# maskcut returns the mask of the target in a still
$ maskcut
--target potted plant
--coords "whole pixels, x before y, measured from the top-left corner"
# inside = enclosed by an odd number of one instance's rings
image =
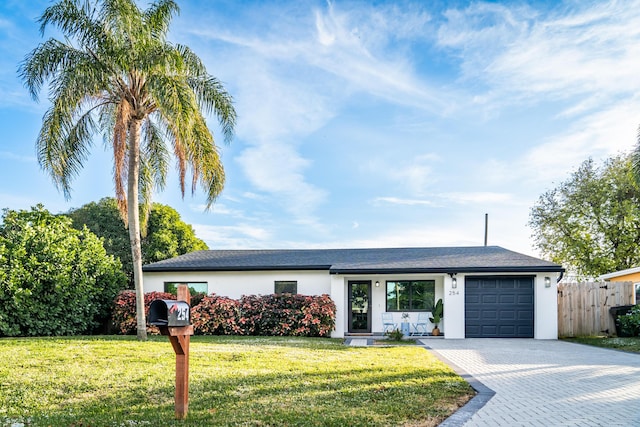
[[[429,318],[429,321],[435,325],[432,331],[432,335],[437,336],[441,333],[438,326],[442,319],[443,313],[443,304],[442,299],[439,299],[436,304],[432,312],[432,317]]]

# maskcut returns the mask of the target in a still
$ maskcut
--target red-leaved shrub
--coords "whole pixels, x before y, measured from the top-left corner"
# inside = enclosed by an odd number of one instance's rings
[[[213,294],[194,301],[191,310],[191,318],[195,333],[202,335],[244,335],[329,337],[335,325],[336,306],[328,295],[310,296],[297,294],[247,295],[238,300]],[[122,291],[115,300],[115,308],[112,316],[115,328],[122,334],[136,334],[135,291]],[[147,313],[151,302],[156,299],[177,299],[174,295],[162,292],[145,293],[145,308]],[[148,327],[148,333],[159,333],[156,327]]]
[[[135,291],[130,290],[126,290],[119,293],[114,302],[114,307],[112,315],[112,319],[113,325],[117,332],[121,334],[128,335],[137,333],[136,310],[136,296]],[[145,294],[145,315],[148,316],[149,307],[152,301],[159,299],[168,299],[175,300],[176,296],[172,294],[163,292],[150,292]],[[147,326],[147,332],[153,334],[159,334],[157,327],[151,326]]]
[[[262,335],[273,336],[278,335],[322,337],[328,337],[335,326],[335,304],[328,295],[315,296],[284,294],[273,294],[271,295],[253,295],[243,296],[239,302],[239,317],[237,322],[247,335]]]
[[[233,299],[212,294],[212,295],[203,297],[199,304],[192,308],[192,322],[195,334],[210,335],[247,335],[244,331],[238,324],[238,301]]]

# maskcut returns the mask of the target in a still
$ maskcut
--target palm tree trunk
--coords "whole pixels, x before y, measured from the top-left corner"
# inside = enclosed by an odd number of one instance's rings
[[[132,255],[133,265],[133,272],[136,295],[136,310],[137,336],[138,340],[143,341],[147,339],[142,268],[140,221],[139,217],[138,194],[140,159],[140,154],[139,150],[141,134],[141,121],[133,119],[129,125],[129,157],[127,206],[128,216],[128,224]]]

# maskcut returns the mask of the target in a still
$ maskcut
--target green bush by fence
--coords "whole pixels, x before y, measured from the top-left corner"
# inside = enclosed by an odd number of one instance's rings
[[[640,305],[636,305],[631,309],[629,313],[622,315],[618,316],[617,320],[619,321],[620,328],[622,336],[627,336],[634,337],[640,335]]]

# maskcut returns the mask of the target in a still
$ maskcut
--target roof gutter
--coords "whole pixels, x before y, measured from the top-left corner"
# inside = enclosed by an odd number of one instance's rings
[[[556,272],[564,274],[565,269],[558,266],[540,266],[536,267],[475,267],[453,268],[401,268],[359,269],[352,269],[330,268],[330,274],[416,274],[420,273],[443,274],[470,273],[501,273],[505,272],[512,273],[549,273]]]
[[[307,265],[293,266],[287,265],[289,266],[237,266],[219,267],[189,266],[176,267],[174,266],[143,266],[143,272],[200,272],[204,271],[219,272],[226,272],[257,271],[282,271],[305,270],[323,271],[330,270],[330,266]]]

